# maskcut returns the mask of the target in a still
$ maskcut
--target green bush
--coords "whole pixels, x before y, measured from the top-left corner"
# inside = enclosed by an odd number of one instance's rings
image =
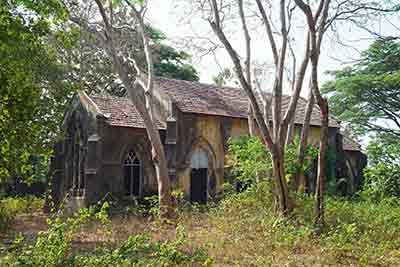
[[[5,197],[0,200],[0,232],[6,231],[9,225],[12,220],[17,214],[26,213],[31,213],[36,211],[40,211],[43,207],[44,203],[44,199],[31,196],[24,197]]]
[[[1,266],[8,267],[29,267],[33,266],[54,267],[73,267],[77,266],[94,267],[110,266],[155,267],[162,266],[166,267],[181,266],[212,266],[212,261],[207,255],[204,249],[195,249],[191,252],[184,250],[183,247],[187,241],[187,235],[183,226],[179,225],[176,228],[176,237],[174,240],[152,241],[149,236],[143,234],[128,237],[121,245],[111,243],[111,235],[112,229],[108,215],[109,206],[107,202],[100,206],[98,206],[82,209],[72,217],[66,219],[61,217],[57,217],[49,221],[49,229],[44,232],[40,232],[34,244],[30,244],[28,241],[21,237],[16,238],[13,244],[0,260]],[[73,240],[77,233],[88,223],[98,221],[103,225],[103,229],[110,237],[108,242],[104,242],[98,245],[95,250],[76,254],[73,249]]]
[[[379,201],[355,200],[327,196],[325,210],[325,226],[321,232],[316,229],[313,222],[313,207],[314,201],[313,197],[300,194],[294,196],[296,205],[293,214],[286,216],[277,215],[274,210],[273,192],[270,185],[266,181],[252,186],[243,192],[229,195],[216,207],[210,215],[219,232],[226,232],[227,238],[222,244],[238,242],[238,247],[249,240],[254,240],[253,246],[261,246],[272,253],[289,254],[298,251],[312,251],[316,249],[326,257],[326,262],[319,261],[320,266],[331,265],[349,266],[355,263],[358,266],[399,266],[400,258],[400,236],[398,232],[400,228],[400,201],[395,198],[386,198]],[[270,262],[271,253],[266,253],[253,247],[257,256],[257,261]]]
[[[6,197],[2,199],[0,199],[0,206],[6,209],[9,213],[14,214],[22,213],[26,213],[38,211],[42,209],[44,204],[44,200],[41,198],[36,197],[32,196],[27,196],[25,197]]]
[[[369,162],[369,166],[364,171],[365,180],[362,195],[366,198],[378,200],[390,197],[400,197],[400,142],[388,142],[382,141],[378,140],[369,144],[367,148]]]
[[[247,185],[267,178],[272,174],[272,166],[271,155],[266,147],[258,137],[247,137],[242,137],[229,140],[228,157],[233,168],[233,173],[238,180]],[[312,162],[318,156],[318,149],[310,145],[306,149],[306,156],[303,166],[298,166],[297,159],[299,142],[299,138],[297,136],[292,143],[285,148],[285,174],[288,179],[300,168],[304,171],[308,170]]]
[[[6,231],[12,218],[12,216],[5,208],[0,206],[0,233]]]

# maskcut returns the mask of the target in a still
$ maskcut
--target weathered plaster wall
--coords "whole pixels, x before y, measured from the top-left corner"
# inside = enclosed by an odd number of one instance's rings
[[[79,136],[81,147],[81,161],[84,179],[85,181],[85,167],[88,150],[88,146],[87,145],[89,136],[90,136],[97,132],[97,126],[96,114],[87,108],[87,103],[81,102],[79,95],[76,95],[73,100],[70,108],[66,113],[62,127],[64,132],[64,139],[55,145],[54,155],[51,161],[50,172],[52,180],[52,196],[55,203],[57,205],[61,202],[72,187],[73,173],[73,146],[74,140],[78,134]]]
[[[96,116],[83,105],[75,103],[66,121],[67,129],[67,137],[63,143],[57,146],[56,153],[54,160],[56,182],[53,186],[58,195],[56,199],[61,199],[72,184],[71,144],[72,137],[78,129],[82,136],[85,154],[84,158],[86,198],[88,203],[93,203],[103,198],[105,194],[110,193],[117,197],[123,195],[123,160],[129,149],[133,148],[141,160],[144,168],[144,176],[142,190],[144,195],[157,193],[157,184],[154,167],[152,162],[149,143],[144,129],[121,127],[112,127],[106,123],[106,118]],[[167,117],[167,130],[161,130],[162,140],[165,146],[173,184],[174,188],[178,187],[186,193],[186,197],[190,199],[190,178],[191,172],[190,161],[193,151],[199,148],[205,151],[208,157],[208,189],[209,197],[212,198],[222,190],[222,185],[227,177],[225,171],[227,167],[226,161],[227,143],[229,139],[247,135],[248,131],[247,119],[184,113],[180,112],[174,104],[161,97],[157,100],[156,111],[163,120]],[[311,127],[308,144],[319,145],[320,127]],[[338,129],[329,129],[329,144],[333,149],[338,147],[337,139]],[[347,155],[352,165],[361,170],[359,166],[363,166],[359,154],[351,153]],[[301,127],[297,124],[295,132],[300,133]],[[335,153],[343,153],[341,149],[336,149]],[[345,158],[339,155],[338,158]]]
[[[117,197],[123,195],[124,191],[123,183],[124,179],[123,166],[123,162],[129,150],[133,149],[143,164],[143,172],[142,189],[143,195],[147,195],[157,192],[157,184],[154,167],[151,158],[151,149],[146,134],[145,129],[141,129],[124,127],[112,127],[106,124],[101,135],[101,144],[102,148],[101,159],[101,171],[96,178],[96,184],[93,184],[89,191],[96,193],[90,199],[95,199],[109,192]]]
[[[231,127],[231,119],[218,116],[211,116],[195,114],[184,114],[180,113],[178,116],[178,134],[176,150],[177,160],[177,168],[176,172],[178,181],[177,185],[184,191],[187,197],[190,197],[190,176],[191,170],[190,165],[190,161],[192,153],[195,149],[200,148],[207,152],[209,161],[208,176],[208,187],[209,197],[213,197],[221,191],[221,187],[224,181],[225,146]]]
[[[224,172],[226,163],[227,143],[230,137],[235,138],[242,136],[248,135],[247,119],[235,118],[231,118],[219,116],[213,116],[194,114],[186,114],[178,113],[178,134],[176,150],[177,162],[177,168],[176,172],[178,182],[176,186],[182,189],[189,198],[190,196],[190,177],[191,171],[190,164],[191,152],[197,148],[201,148],[207,151],[209,155],[209,178],[215,179],[215,190],[214,195],[221,191],[225,176]],[[318,145],[319,141],[320,127],[310,127],[309,144]],[[335,148],[336,144],[336,139],[337,129],[330,129],[329,134],[329,145]],[[297,132],[300,133],[301,126],[296,126]]]
[[[347,192],[351,194],[355,192],[360,189],[363,181],[363,170],[367,165],[367,159],[366,155],[365,155],[359,151],[346,151],[345,154],[347,162],[347,164],[351,165],[351,169],[347,172],[348,177],[347,178],[351,179],[352,185],[347,187]]]

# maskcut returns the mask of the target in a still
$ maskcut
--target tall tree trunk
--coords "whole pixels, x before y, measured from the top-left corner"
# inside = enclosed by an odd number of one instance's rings
[[[295,134],[295,122],[293,117],[292,119],[289,123],[287,132],[286,141],[286,145],[290,145],[293,142]]]
[[[249,136],[253,137],[256,136],[256,128],[254,114],[253,110],[251,106],[251,104],[249,101],[248,110],[248,124]]]
[[[130,98],[143,119],[145,125],[147,136],[149,139],[151,146],[153,163],[156,171],[160,209],[160,216],[168,218],[172,216],[170,186],[170,182],[167,163],[163,144],[162,144],[159,132],[154,121],[150,116],[149,112],[146,108],[144,103],[138,103],[139,96],[138,92],[143,90],[137,82],[132,86],[129,78],[124,71],[121,71],[117,68],[122,81],[128,92]]]
[[[329,116],[329,112],[327,100],[324,98],[320,105],[321,113],[321,120],[322,124],[319,149],[318,160],[318,172],[316,189],[315,196],[315,224],[321,228],[324,224],[324,193],[325,179],[327,174],[326,165],[326,155],[328,147],[328,138],[329,130],[328,132]]]
[[[111,58],[117,71],[118,75],[128,92],[131,101],[142,118],[146,129],[147,136],[150,142],[152,151],[152,157],[157,176],[160,210],[160,217],[168,217],[172,216],[170,186],[170,179],[169,179],[167,162],[164,149],[156,123],[154,119],[152,108],[153,86],[154,75],[152,58],[148,39],[145,33],[142,14],[138,12],[132,3],[127,2],[131,8],[138,21],[138,29],[143,39],[143,43],[147,66],[147,73],[142,71],[138,66],[137,62],[132,58],[135,70],[118,51],[114,42],[114,33],[112,23],[109,19],[102,3],[100,0],[95,0],[100,12],[101,17],[102,17],[107,35],[105,38],[97,36],[102,41],[106,51]],[[145,102],[143,102],[140,92],[144,92]],[[136,81],[130,76],[136,73]],[[111,19],[114,14],[110,14]]]
[[[296,191],[306,192],[307,188],[308,182],[302,167],[304,165],[306,149],[308,145],[308,140],[310,125],[310,121],[312,112],[314,105],[314,99],[313,95],[312,88],[310,88],[306,110],[302,128],[301,134],[298,151],[297,164],[300,167],[296,171],[294,176],[293,189]]]
[[[285,176],[284,165],[284,154],[279,145],[275,145],[275,149],[272,153],[273,170],[273,174],[275,182],[276,193],[278,202],[278,208],[277,210],[281,212],[285,215],[291,212],[293,207],[290,199],[289,194],[288,188]]]
[[[325,156],[327,148],[328,135],[329,117],[328,102],[321,96],[318,84],[318,64],[322,39],[325,31],[325,27],[329,11],[330,0],[320,0],[318,7],[314,16],[312,13],[311,7],[302,0],[294,0],[298,7],[302,10],[306,17],[308,26],[310,31],[310,43],[311,45],[310,58],[312,66],[311,78],[312,82],[313,94],[320,109],[321,115],[321,125],[322,123],[321,131],[318,164],[317,187],[315,197],[315,222],[317,226],[322,226],[324,221],[324,183],[326,175],[326,160]]]
[[[268,118],[265,118],[261,110],[256,97],[251,86],[251,81],[248,74],[249,66],[249,43],[248,32],[245,19],[242,0],[237,0],[239,9],[239,14],[241,19],[246,41],[247,54],[245,63],[246,67],[246,76],[244,73],[240,58],[230,42],[227,38],[223,30],[220,15],[220,6],[216,0],[210,0],[209,3],[211,8],[212,16],[208,21],[214,32],[224,46],[232,60],[240,83],[242,87],[248,96],[251,104],[261,137],[268,148],[272,155],[274,177],[276,184],[276,192],[279,204],[279,208],[282,213],[286,214],[290,212],[289,198],[287,184],[284,173],[284,149],[285,141],[281,134],[280,127],[282,107],[281,101],[282,97],[282,87],[283,73],[286,55],[287,41],[288,35],[286,21],[286,7],[285,0],[280,0],[280,16],[281,24],[282,44],[280,54],[275,61],[276,66],[274,83],[272,97],[272,112],[273,124],[272,135],[270,130]],[[274,42],[272,34],[268,36],[272,38],[271,43]]]

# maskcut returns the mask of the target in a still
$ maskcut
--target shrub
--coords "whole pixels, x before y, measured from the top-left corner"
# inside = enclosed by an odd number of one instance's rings
[[[233,167],[233,173],[239,181],[247,185],[266,178],[272,173],[272,162],[270,153],[258,137],[245,137],[247,136],[229,140],[229,152],[228,157]],[[297,136],[291,145],[286,146],[285,153],[285,174],[288,179],[299,169],[308,170],[312,162],[318,156],[318,150],[310,144],[306,149],[306,157],[303,166],[298,166],[297,159],[299,140]]]
[[[8,228],[9,224],[12,220],[17,214],[26,213],[30,213],[41,210],[44,204],[44,200],[42,198],[38,198],[33,196],[27,196],[25,197],[5,197],[0,200],[0,232],[4,232]]]
[[[368,155],[370,166],[364,170],[365,180],[362,195],[366,198],[377,200],[383,199],[389,197],[400,197],[400,142],[386,142],[378,140],[369,144],[367,148]]]
[[[39,211],[43,208],[44,202],[43,198],[39,198],[34,196],[27,196],[25,197],[7,197],[0,200],[0,206],[4,207],[7,211],[13,214],[26,213],[34,212]]]
[[[7,229],[12,218],[12,215],[8,212],[7,211],[4,207],[0,206],[0,232],[5,232]]]
[[[176,238],[173,240],[153,241],[145,234],[137,235],[128,237],[126,241],[119,245],[113,244],[111,241],[102,243],[96,247],[93,251],[81,253],[77,255],[74,252],[72,243],[75,235],[89,222],[99,221],[103,227],[103,230],[111,237],[112,230],[108,214],[109,205],[106,201],[103,205],[82,209],[71,218],[64,219],[61,217],[57,217],[49,221],[49,229],[39,234],[34,244],[32,245],[21,237],[16,238],[13,244],[8,250],[3,258],[0,258],[1,266],[8,267],[26,267],[30,266],[57,267],[61,266],[70,267],[78,266],[93,267],[112,266],[153,267],[164,266],[162,267],[185,266],[212,266],[212,261],[207,255],[203,248],[195,249],[191,252],[184,250],[183,247],[187,241],[187,235],[183,226],[178,225],[176,229]]]

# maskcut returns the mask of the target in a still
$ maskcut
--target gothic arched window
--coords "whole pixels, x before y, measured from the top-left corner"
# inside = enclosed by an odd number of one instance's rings
[[[142,165],[140,160],[137,156],[134,150],[129,150],[124,160],[124,186],[125,194],[130,196],[131,197],[138,197],[140,196],[142,176]]]
[[[80,133],[78,130],[75,135],[75,136],[72,149],[73,154],[72,163],[72,167],[73,173],[72,180],[73,178],[72,186],[74,193],[74,195],[78,196],[82,196],[84,193],[85,184],[84,177],[84,156],[82,152],[83,148],[82,140],[81,139]]]

